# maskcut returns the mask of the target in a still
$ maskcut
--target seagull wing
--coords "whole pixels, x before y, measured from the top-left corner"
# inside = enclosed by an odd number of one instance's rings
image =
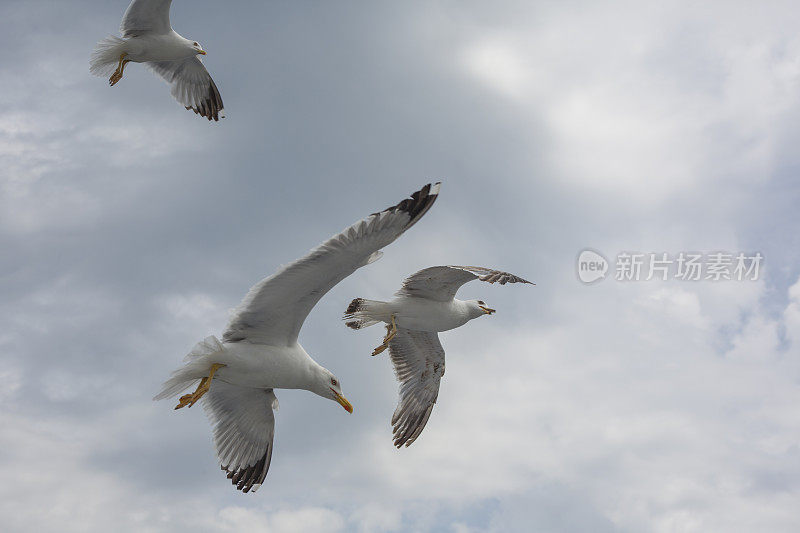
[[[274,414],[273,409],[277,407],[277,400],[272,389],[260,389],[236,386],[216,379],[212,381],[210,390],[203,397],[205,411],[214,428],[214,444],[221,467],[238,490],[245,492],[254,491],[263,483],[270,465],[273,448],[274,426]]]
[[[398,448],[412,444],[420,434],[426,425],[438,396],[440,382],[445,370],[445,355],[437,334],[433,332],[425,332],[398,328],[396,335],[389,342],[389,352],[397,378],[401,382],[399,402],[391,421],[393,426],[394,444]]]
[[[235,312],[223,336],[224,342],[246,342],[275,345],[293,345],[307,315],[322,296],[338,283],[359,268],[380,258],[380,249],[391,243],[421,218],[434,203],[438,195],[440,183],[427,185],[396,205],[362,219],[309,252],[306,256],[282,268],[276,273],[252,287]]]
[[[498,282],[502,285],[509,283],[532,283],[528,281],[509,273],[481,267],[465,266],[434,266],[422,270],[405,279],[401,288],[397,293],[398,296],[406,296],[419,297],[444,302],[452,300],[460,287],[471,280],[477,279],[491,283]]]
[[[218,121],[223,110],[223,103],[216,85],[198,56],[194,56],[183,60],[154,62],[146,63],[154,72],[160,76],[170,85],[172,96],[188,110],[192,110],[196,113],[210,120]]]
[[[123,17],[120,29],[124,38],[134,37],[149,33],[156,34],[165,34],[171,31],[171,27],[169,13],[172,0],[133,0],[127,9]]]

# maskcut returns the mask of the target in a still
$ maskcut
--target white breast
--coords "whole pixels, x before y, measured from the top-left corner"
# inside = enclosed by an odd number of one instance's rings
[[[398,327],[420,331],[437,332],[445,331],[459,327],[469,321],[470,317],[465,303],[459,300],[452,300],[448,302],[443,302],[413,297],[401,297],[388,302]]]
[[[139,37],[134,37],[128,40],[126,46],[130,59],[136,62],[163,61],[172,61],[184,59],[191,57],[196,54],[193,48],[187,45],[186,41],[175,32],[171,32],[163,35],[151,35],[147,34]]]
[[[215,377],[232,384],[246,387],[267,388],[285,388],[290,389],[307,388],[310,377],[310,367],[315,363],[299,344],[289,347],[270,346],[245,342],[224,343],[225,352],[217,356],[217,362],[227,365],[217,372]]]

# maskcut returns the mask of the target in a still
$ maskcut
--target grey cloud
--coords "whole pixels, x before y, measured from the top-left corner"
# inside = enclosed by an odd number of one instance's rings
[[[345,530],[365,529],[371,505],[396,511],[402,528],[522,531],[530,522],[552,531],[665,530],[670,523],[695,516],[707,532],[725,526],[724,506],[762,499],[770,506],[752,510],[749,526],[789,531],[798,525],[786,502],[797,493],[796,428],[787,413],[796,402],[796,331],[784,314],[798,277],[796,153],[797,53],[790,7],[774,5],[755,15],[746,3],[703,10],[677,3],[655,13],[622,4],[532,6],[527,3],[298,4],[178,2],[173,7],[173,25],[209,50],[205,62],[221,89],[228,118],[212,125],[177,106],[160,80],[135,64],[116,88],[88,74],[88,56],[95,41],[115,31],[126,2],[5,2],[0,9],[0,49],[15,52],[0,59],[6,109],[0,120],[0,373],[8,388],[0,397],[6,430],[1,461],[11,483],[3,492],[3,510],[17,512],[12,530],[101,529],[125,515],[132,529],[219,531],[241,524],[311,523],[330,510]],[[444,182],[441,199],[423,222],[386,250],[386,257],[337,286],[312,313],[300,338],[311,354],[338,375],[356,410],[352,417],[304,392],[281,391],[274,463],[266,484],[252,499],[232,492],[214,462],[209,429],[199,409],[180,414],[149,398],[194,342],[223,328],[227,314],[252,284],[350,223],[436,178]],[[512,271],[538,283],[535,288],[464,287],[463,295],[490,301],[499,314],[443,338],[449,364],[436,412],[421,440],[403,454],[391,449],[389,421],[397,389],[387,361],[368,357],[378,331],[350,332],[338,320],[350,297],[388,297],[403,277],[427,265],[477,263]],[[760,251],[768,258],[764,286],[623,285],[607,280],[595,288],[580,287],[574,276],[574,256],[587,245],[611,254],[633,247],[655,252],[714,247]],[[511,97],[465,65],[465,53],[486,43],[502,43],[523,68],[522,89]],[[677,472],[719,436],[744,440],[715,454],[714,470]],[[662,474],[663,487],[633,484],[643,464]],[[492,434],[475,436],[455,421],[470,414]],[[496,369],[508,360],[530,372],[511,380]],[[730,499],[712,481],[746,491],[750,500]],[[762,396],[767,422],[746,433]],[[404,475],[432,475],[428,484],[412,492]],[[766,345],[762,328],[783,332],[783,344]],[[765,361],[728,362],[751,354],[761,347]],[[613,430],[619,441],[579,439]],[[639,507],[619,503],[639,486]],[[521,405],[496,405],[497,397],[525,398]],[[694,386],[691,372],[711,381],[707,388]],[[50,483],[48,495],[34,489],[36,478]],[[676,435],[651,427],[662,420]],[[486,453],[491,438],[502,453]]]

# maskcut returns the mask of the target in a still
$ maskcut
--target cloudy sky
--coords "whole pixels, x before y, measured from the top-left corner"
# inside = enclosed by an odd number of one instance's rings
[[[88,57],[96,41],[116,31],[127,1],[4,0],[0,5],[0,274],[0,515],[4,531],[252,531],[631,532],[798,531],[800,488],[800,210],[800,154],[800,8],[793,2],[432,2],[174,2],[171,21],[178,32],[201,43],[226,105],[226,120],[211,124],[175,104],[164,84],[140,65],[131,65],[117,87],[88,74]],[[279,391],[274,460],[265,484],[255,495],[236,492],[218,469],[204,412],[150,399],[196,341],[221,329],[249,286],[361,217],[392,204],[431,180],[443,180],[442,195],[424,220],[386,250],[384,258],[341,283],[316,306],[299,337],[308,352],[340,378],[354,415],[305,391]],[[535,280],[536,287],[466,285],[460,296],[485,299],[498,313],[441,336],[449,359],[437,406],[422,437],[410,449],[394,449],[389,422],[398,391],[387,357],[369,357],[383,331],[345,329],[339,317],[352,297],[387,298],[405,276],[425,266],[445,264],[486,264]],[[765,257],[758,281],[615,281],[613,261],[622,253],[759,252]],[[576,277],[576,257],[586,247],[603,253],[612,263],[607,279],[585,286]]]

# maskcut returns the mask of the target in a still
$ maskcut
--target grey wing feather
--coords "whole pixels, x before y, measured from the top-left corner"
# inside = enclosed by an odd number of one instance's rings
[[[469,266],[451,266],[451,268],[464,270],[474,274],[481,280],[492,284],[497,282],[504,286],[507,283],[516,283],[533,284],[533,283],[510,273],[491,269],[483,267]]]
[[[120,28],[122,35],[126,38],[139,36],[147,33],[160,34],[168,33],[171,29],[169,14],[172,0],[133,0],[124,14]]]
[[[235,312],[223,336],[225,342],[245,341],[255,343],[289,345],[295,344],[300,329],[309,312],[324,294],[343,279],[380,256],[379,250],[391,243],[421,218],[434,203],[438,195],[440,184],[427,185],[398,204],[362,219],[309,252],[306,256],[282,268],[276,273],[252,287]]]
[[[160,76],[170,85],[172,96],[188,110],[192,110],[196,113],[210,120],[218,121],[224,106],[218,88],[198,56],[194,56],[183,60],[173,61],[151,62],[145,64]]]
[[[263,483],[270,465],[273,447],[274,429],[274,415],[273,408],[277,406],[277,400],[272,390],[241,387],[214,379],[210,389],[203,397],[203,407],[214,428],[213,432],[214,444],[221,467],[238,490],[245,492],[254,491]]]
[[[399,327],[397,333],[389,342],[389,352],[397,378],[400,382],[399,402],[392,418],[394,445],[398,448],[411,445],[421,433],[429,418],[438,396],[440,382],[445,370],[445,354],[436,333],[410,330]]]
[[[408,296],[419,297],[439,301],[449,301],[454,298],[459,288],[464,284],[475,279],[492,283],[498,282],[502,285],[509,283],[532,283],[528,281],[509,273],[481,267],[465,266],[434,266],[422,270],[410,276],[404,280],[403,285],[397,293],[398,296]]]

